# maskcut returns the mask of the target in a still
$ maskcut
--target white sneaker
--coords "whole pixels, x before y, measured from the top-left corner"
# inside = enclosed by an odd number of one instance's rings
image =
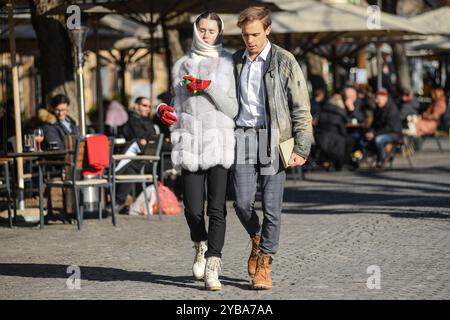
[[[213,257],[209,257],[206,259],[205,276],[205,286],[207,290],[212,291],[216,291],[221,290],[221,284],[219,280],[219,274],[221,273],[222,269],[222,263],[221,258],[212,256]]]
[[[199,242],[194,242],[195,254],[194,262],[193,265],[192,269],[194,278],[198,280],[203,279],[204,277],[205,270],[206,260],[204,255],[207,250],[207,243],[206,241],[203,241]]]

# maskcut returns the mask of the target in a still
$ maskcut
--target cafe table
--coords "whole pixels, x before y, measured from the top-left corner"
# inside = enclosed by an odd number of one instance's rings
[[[17,188],[18,183],[17,170],[17,159],[19,158],[35,160],[62,158],[70,152],[66,150],[56,150],[54,151],[43,151],[23,152],[19,153],[15,152],[0,153],[0,158],[8,158],[13,160],[12,181],[12,195],[15,209],[17,206],[18,195],[21,202],[23,200],[24,192],[24,188]],[[16,210],[14,210],[14,223],[18,222],[17,221],[16,215]]]

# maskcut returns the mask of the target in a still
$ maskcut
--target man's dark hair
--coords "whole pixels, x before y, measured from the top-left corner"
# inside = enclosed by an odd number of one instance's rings
[[[141,96],[135,99],[135,104],[139,104],[143,101],[141,100],[147,99],[148,101],[148,98],[146,97]]]
[[[50,105],[52,109],[53,109],[59,105],[62,104],[66,103],[68,106],[70,103],[70,99],[66,96],[62,94],[58,94],[58,95],[53,96],[50,101]]]

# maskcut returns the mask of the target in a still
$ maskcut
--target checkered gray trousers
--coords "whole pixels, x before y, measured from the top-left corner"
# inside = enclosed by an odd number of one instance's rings
[[[284,187],[286,176],[285,170],[273,175],[260,175],[260,164],[235,164],[232,168],[232,185],[235,199],[234,206],[239,219],[250,236],[260,232],[261,236],[260,249],[266,253],[270,254],[274,254],[278,251],[281,220],[281,216]],[[254,207],[258,183],[260,183],[262,198],[263,221],[261,225],[257,214]]]

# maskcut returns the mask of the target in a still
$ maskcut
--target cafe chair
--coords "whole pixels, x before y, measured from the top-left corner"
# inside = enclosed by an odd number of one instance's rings
[[[386,154],[390,168],[393,168],[393,163],[397,154],[401,155],[407,159],[410,168],[413,169],[414,167],[413,161],[412,161],[411,157],[415,152],[414,143],[411,137],[405,136],[400,139],[396,141],[392,144],[391,148],[387,150]]]
[[[3,174],[0,177],[0,190],[6,190],[7,198],[7,207],[8,215],[9,227],[12,228],[13,226],[12,216],[11,211],[11,207],[13,208],[14,212],[14,216],[16,216],[16,208],[15,203],[12,198],[12,193],[10,181],[9,168],[9,162],[13,160],[5,159],[0,159],[0,168],[4,169],[3,170]]]
[[[113,211],[111,212],[113,225],[116,225],[114,206],[113,186],[112,177],[112,157],[114,142],[113,138],[108,139],[109,154],[108,157],[109,161],[102,175],[94,179],[83,179],[82,174],[83,170],[86,170],[88,162],[86,138],[79,139],[69,135],[66,140],[66,146],[69,151],[64,160],[58,161],[38,161],[39,171],[39,197],[40,219],[40,227],[42,230],[44,223],[44,209],[43,204],[44,192],[46,188],[60,188],[64,190],[70,190],[73,196],[78,230],[81,230],[83,220],[84,210],[80,200],[80,191],[86,188],[93,187],[98,187],[103,194],[104,188],[108,189],[111,199]],[[52,177],[47,174],[50,167],[61,167],[59,178]],[[104,205],[104,198],[102,195],[99,207],[99,215],[101,216]],[[51,200],[49,205],[48,203],[47,209],[51,204]]]
[[[145,203],[148,215],[150,218],[149,196],[147,193],[147,187],[152,184],[155,186],[156,200],[158,207],[159,220],[162,220],[162,212],[158,188],[158,180],[157,169],[163,142],[163,134],[159,134],[150,137],[147,141],[143,154],[134,155],[130,154],[117,154],[113,155],[113,198],[115,198],[116,190],[116,185],[122,183],[141,183],[144,194]],[[143,163],[142,167],[138,175],[120,173],[123,171],[118,170],[119,174],[115,171],[121,161],[124,160],[131,162],[134,161],[139,161]],[[150,166],[152,170],[152,174],[147,174],[145,170]]]

